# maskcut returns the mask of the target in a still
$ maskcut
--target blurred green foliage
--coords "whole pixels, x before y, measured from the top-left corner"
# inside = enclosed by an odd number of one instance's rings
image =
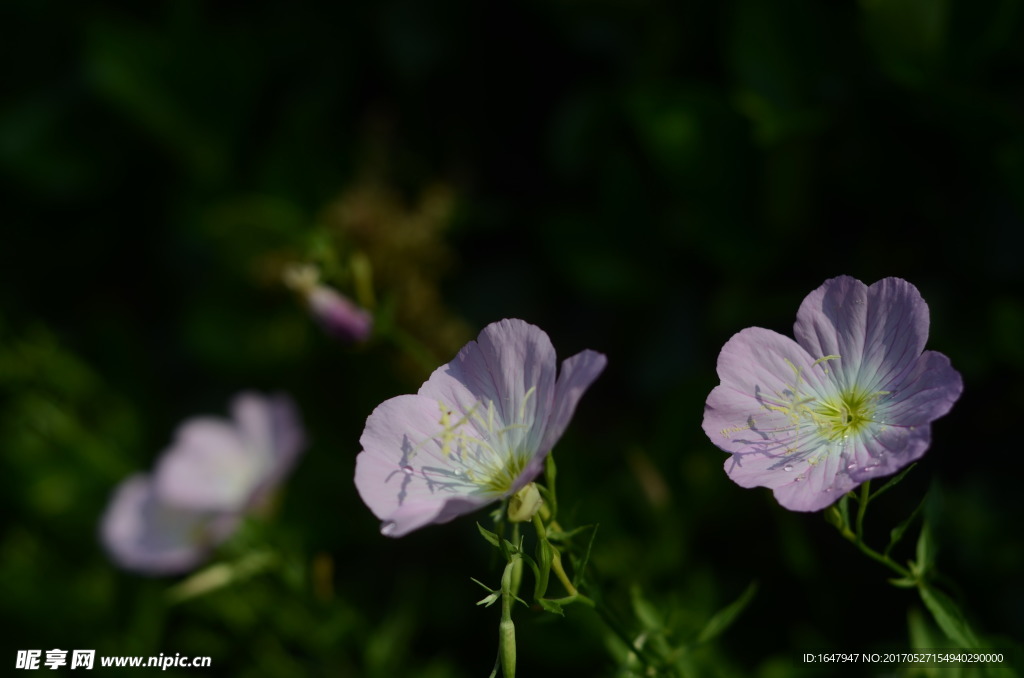
[[[720,345],[736,331],[755,324],[787,333],[802,296],[833,275],[901,276],[919,286],[933,313],[930,347],[947,354],[966,379],[963,399],[935,428],[932,449],[910,476],[875,506],[866,529],[881,541],[933,486],[935,556],[976,628],[998,648],[1024,638],[1021,460],[1010,425],[1024,408],[1024,302],[1020,253],[1024,244],[1024,19],[1020,0],[863,0],[859,3],[735,0],[718,3],[595,0],[479,4],[464,0],[343,3],[66,2],[13,0],[0,7],[3,96],[0,102],[0,191],[4,228],[0,251],[0,566],[3,662],[19,649],[94,648],[101,654],[209,654],[214,676],[481,676],[495,660],[497,612],[474,606],[481,593],[470,577],[491,581],[500,569],[469,520],[433,527],[394,542],[381,536],[350,482],[364,419],[381,400],[410,391],[488,321],[519,316],[545,328],[564,357],[587,347],[607,353],[610,367],[586,397],[558,452],[561,513],[569,524],[600,523],[593,570],[613,607],[669,636],[689,637],[757,579],[759,592],[726,633],[694,654],[694,676],[833,675],[798,658],[805,651],[930,648],[944,641],[914,594],[886,586],[886,573],[841,540],[819,515],[789,514],[763,490],[740,490],[722,473],[723,456],[698,425]],[[195,600],[169,605],[166,582],[115,571],[96,540],[96,526],[113,486],[127,474],[149,468],[182,418],[224,411],[229,395],[244,388],[290,391],[300,405],[312,441],[260,540],[281,556],[272,570]],[[320,332],[278,278],[287,261],[314,260],[341,290],[356,295],[360,252],[373,269],[379,338],[359,347],[338,346]],[[520,675],[613,675],[615,651],[594,617],[572,608],[566,621],[521,608],[517,612]]]

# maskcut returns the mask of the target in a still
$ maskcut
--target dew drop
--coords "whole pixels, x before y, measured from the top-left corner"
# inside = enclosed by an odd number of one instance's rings
[[[396,530],[396,526],[395,522],[391,521],[386,521],[381,524],[380,530],[382,535],[389,536],[393,534]]]
[[[863,470],[867,472],[873,471],[879,468],[879,465],[875,464],[865,466]]]
[[[788,464],[783,467],[785,471],[790,472],[793,470],[793,466]]]
[[[851,472],[856,470],[858,468],[857,467],[856,463],[851,463],[847,465],[847,471]]]
[[[412,475],[413,473],[413,468],[407,465],[402,467],[402,471],[407,475]]]

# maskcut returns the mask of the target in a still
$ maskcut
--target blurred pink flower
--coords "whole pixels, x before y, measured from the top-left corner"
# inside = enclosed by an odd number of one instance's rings
[[[203,562],[214,548],[231,535],[247,512],[261,505],[293,466],[304,444],[304,434],[295,407],[287,395],[265,396],[247,392],[236,395],[231,404],[233,420],[204,416],[188,419],[177,430],[174,443],[163,453],[152,475],[137,474],[124,481],[116,490],[101,521],[101,538],[112,559],[124,568],[150,574],[170,574],[184,572]]]
[[[337,338],[349,342],[365,341],[371,333],[373,322],[371,314],[332,288],[319,284],[310,290],[307,296],[307,302],[313,316],[325,331]]]

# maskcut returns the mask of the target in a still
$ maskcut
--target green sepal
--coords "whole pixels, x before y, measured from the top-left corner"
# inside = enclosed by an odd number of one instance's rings
[[[707,643],[722,634],[735,620],[749,604],[756,594],[758,586],[756,581],[752,581],[741,595],[734,601],[714,614],[708,621],[696,638],[696,643]]]

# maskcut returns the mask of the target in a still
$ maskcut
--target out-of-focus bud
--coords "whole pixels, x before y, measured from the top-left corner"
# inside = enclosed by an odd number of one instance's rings
[[[309,265],[294,265],[285,270],[283,278],[286,285],[299,293],[304,299],[314,318],[327,333],[343,341],[358,342],[366,340],[371,333],[373,320],[371,314],[334,289],[321,283],[317,269]]]

